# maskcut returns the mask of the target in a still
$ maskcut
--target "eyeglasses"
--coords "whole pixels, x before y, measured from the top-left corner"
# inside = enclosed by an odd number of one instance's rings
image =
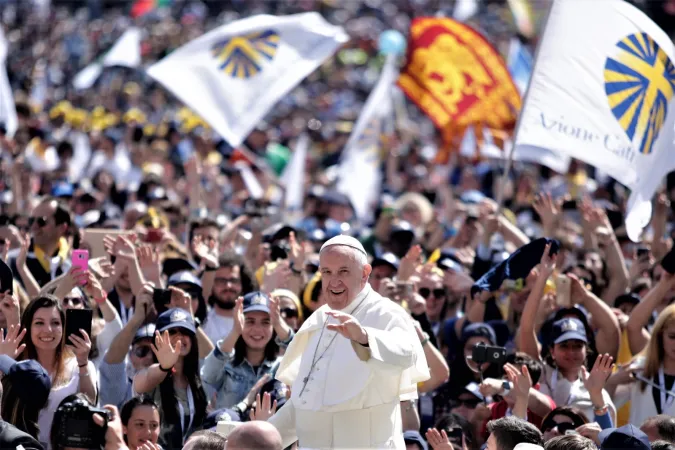
[[[431,294],[433,294],[434,298],[443,298],[447,295],[445,289],[441,288],[430,290],[432,289],[426,288],[420,288],[418,291],[419,295],[426,299],[428,299]]]
[[[35,218],[33,217],[29,217],[28,222],[28,227],[32,227],[33,223],[37,224],[39,228],[41,228],[45,227],[48,223],[49,218],[45,217],[39,217]]]
[[[133,351],[134,355],[139,358],[143,358],[147,356],[150,352],[150,348],[151,347],[143,345],[145,346],[140,346],[136,347]]]
[[[69,305],[75,307],[77,307],[83,305],[84,303],[83,299],[75,297],[71,297],[73,298],[64,298],[61,302],[65,305]]]
[[[237,284],[241,283],[241,280],[237,278],[228,278],[219,277],[215,278],[214,283],[221,284]]]
[[[481,400],[477,399],[457,399],[453,401],[453,407],[459,407],[463,405],[464,406],[470,409],[475,409],[481,402]]]
[[[287,318],[297,318],[298,316],[298,311],[294,308],[281,308],[280,311],[282,317]]]

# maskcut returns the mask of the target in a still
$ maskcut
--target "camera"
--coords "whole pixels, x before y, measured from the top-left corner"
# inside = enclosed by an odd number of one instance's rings
[[[51,431],[57,433],[56,443],[60,448],[66,447],[86,449],[102,449],[105,445],[105,437],[109,415],[107,410],[93,407],[83,399],[77,398],[71,401],[66,401],[59,406],[54,415],[54,425]],[[93,419],[94,414],[98,414],[103,417],[105,422],[103,426],[96,424]]]
[[[507,356],[505,347],[490,346],[480,343],[473,348],[471,360],[475,363],[479,364],[486,363],[505,364]]]

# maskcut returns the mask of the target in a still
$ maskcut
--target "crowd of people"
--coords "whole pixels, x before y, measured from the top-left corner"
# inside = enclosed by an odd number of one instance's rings
[[[375,45],[380,32],[391,27],[404,31],[413,15],[443,13],[447,5],[432,1],[284,1],[176,2],[132,20],[128,15],[131,2],[90,2],[89,8],[0,0],[0,18],[9,47],[6,64],[20,122],[12,137],[0,126],[0,260],[0,353],[2,381],[0,448],[49,449],[261,449],[342,447],[369,426],[355,411],[387,405],[386,396],[395,395],[395,406],[387,410],[396,437],[368,438],[386,448],[487,450],[675,449],[675,255],[672,251],[675,179],[667,179],[655,200],[652,220],[639,244],[628,240],[623,226],[627,190],[587,165],[573,161],[568,173],[556,173],[540,165],[517,163],[505,184],[500,182],[503,162],[454,155],[447,165],[433,163],[441,138],[421,112],[408,108],[412,126],[387,137],[383,157],[383,188],[370,223],[358,219],[349,198],[335,189],[336,163],[382,63]],[[285,14],[318,9],[329,21],[343,25],[353,39],[279,104],[245,141],[246,151],[228,146],[196,113],[188,110],[140,70],[108,67],[93,87],[78,92],[71,79],[133,23],[145,30],[142,49],[144,63],[150,63],[218,24],[259,13]],[[303,211],[286,210],[280,175],[302,132],[312,139],[304,175]],[[483,2],[473,21],[501,48],[516,33],[505,2]],[[351,401],[339,436],[313,435],[307,421],[339,412],[337,397]],[[265,191],[262,199],[251,200],[249,173]],[[295,410],[293,428],[284,419]],[[299,407],[308,398],[313,407]]]

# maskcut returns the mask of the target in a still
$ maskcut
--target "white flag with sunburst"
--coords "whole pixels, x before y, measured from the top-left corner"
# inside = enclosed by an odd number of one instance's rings
[[[630,238],[636,242],[651,216],[651,199],[665,175],[675,168],[675,153],[672,149],[675,138],[675,106],[673,102],[675,83],[675,48],[665,32],[638,9],[621,0],[584,1],[583,14],[579,13],[578,2],[555,0],[542,38],[525,102],[521,114],[521,125],[515,140],[517,146],[547,149],[563,153],[595,166],[631,189],[626,219],[626,229]]]
[[[310,12],[286,16],[259,15],[226,24],[199,37],[181,47],[150,67],[147,72],[211,125],[213,129],[233,146],[238,146],[277,102],[332,55],[349,38],[344,30],[325,21],[319,13]]]

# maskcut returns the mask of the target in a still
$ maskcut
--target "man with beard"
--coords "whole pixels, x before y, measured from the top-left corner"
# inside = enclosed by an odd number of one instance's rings
[[[258,289],[253,286],[253,278],[240,257],[233,253],[225,253],[219,257],[219,266],[216,271],[211,294],[207,302],[212,306],[202,328],[213,344],[228,336],[234,325],[233,316],[233,310],[237,298]]]

